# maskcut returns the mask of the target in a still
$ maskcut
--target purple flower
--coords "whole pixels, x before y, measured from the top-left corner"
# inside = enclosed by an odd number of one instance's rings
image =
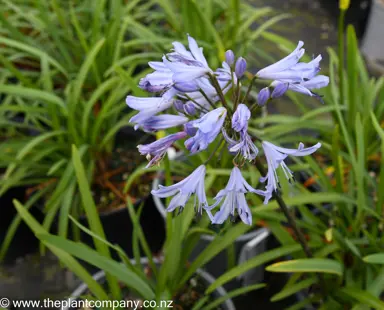
[[[197,120],[193,120],[191,121],[187,122],[189,123],[184,124],[184,130],[187,134],[187,135],[192,137],[193,136],[196,134],[198,129],[193,125],[195,124]]]
[[[144,145],[137,145],[138,149],[141,155],[146,155],[146,157],[149,161],[147,168],[159,163],[164,156],[169,147],[176,141],[184,138],[188,135],[184,132],[177,132],[179,133],[172,134],[158,140],[152,143]]]
[[[257,77],[263,79],[281,79],[285,72],[289,70],[296,65],[302,56],[304,55],[305,51],[302,47],[305,44],[301,41],[299,41],[297,48],[290,54],[284,58],[277,62],[263,69],[259,70],[256,74]]]
[[[247,130],[248,126],[248,122],[251,116],[251,113],[247,106],[243,104],[239,104],[232,118],[232,127],[236,132],[245,131]]]
[[[215,140],[223,125],[227,112],[225,108],[221,107],[207,113],[202,117],[194,121],[193,127],[197,128],[196,134],[192,137],[185,141],[185,145],[188,150],[193,154],[206,149],[211,142]]]
[[[246,160],[247,160],[251,161],[255,159],[258,153],[258,148],[256,147],[248,133],[246,131],[242,132],[240,132],[240,139],[241,140],[237,141],[229,137],[227,133],[223,130],[223,135],[225,139],[229,145],[229,151],[234,154],[241,154],[242,157]]]
[[[257,193],[265,197],[264,204],[267,204],[269,200],[272,196],[273,192],[278,190],[279,184],[278,178],[276,173],[276,169],[280,166],[283,170],[286,177],[289,181],[294,180],[292,172],[287,166],[284,161],[288,155],[295,156],[305,156],[314,153],[317,149],[321,147],[321,143],[318,143],[311,147],[305,148],[304,147],[303,143],[300,143],[298,149],[292,149],[284,148],[276,146],[269,142],[263,140],[262,145],[267,161],[268,169],[267,176],[260,178],[260,182],[264,182],[267,181],[266,189],[265,191],[257,190]]]
[[[152,98],[145,97],[143,98],[131,96],[127,96],[126,100],[126,104],[131,108],[139,111],[139,113],[132,117],[130,120],[131,123],[135,123],[139,125],[149,118],[160,112],[165,110],[172,106],[174,93],[174,89],[170,89],[161,97],[150,97]]]
[[[207,206],[207,201],[205,192],[204,181],[206,169],[204,165],[201,165],[195,170],[185,179],[173,185],[167,187],[160,185],[158,190],[152,190],[151,194],[160,198],[164,198],[174,196],[166,210],[171,213],[175,208],[180,207],[180,212],[182,211],[186,204],[192,194],[196,194],[197,198],[199,202],[196,209],[196,199],[195,202],[194,207],[197,213],[200,215],[202,214],[202,210]]]
[[[323,75],[319,75],[309,80],[303,82],[297,83],[289,83],[288,88],[290,90],[318,98],[322,99],[321,98],[321,96],[313,92],[312,89],[319,89],[325,87],[329,84],[329,77]],[[279,83],[278,81],[274,81],[271,85],[271,86],[275,86]]]
[[[153,116],[147,119],[139,124],[135,125],[135,130],[140,127],[146,132],[150,132],[167,129],[168,128],[174,127],[185,124],[187,121],[188,123],[188,118],[184,116],[175,115],[163,114],[161,115]]]
[[[145,77],[140,80],[139,87],[149,92],[158,92],[165,91],[171,87],[173,83],[172,79],[172,75],[173,75],[172,71],[167,68],[163,62],[149,62],[148,65],[155,70],[154,72],[149,74]]]
[[[180,42],[174,42],[174,52],[167,55],[167,59],[163,60],[166,67],[173,72],[172,78],[175,83],[183,83],[192,81],[205,75],[208,73],[214,73],[209,67],[207,62],[204,56],[202,48],[198,47],[195,39],[188,35],[189,47],[189,52]]]
[[[269,87],[264,87],[266,88],[261,89],[259,93],[258,92],[257,100],[257,104],[260,106],[264,106],[269,99],[270,99],[271,93],[269,89]]]
[[[232,127],[235,131],[240,133],[240,139],[241,140],[237,141],[229,137],[225,130],[222,131],[224,137],[229,145],[229,151],[236,154],[240,153],[244,159],[251,161],[255,159],[258,153],[258,148],[254,144],[251,138],[247,132],[248,124],[249,118],[250,120],[251,113],[247,106],[243,104],[239,104],[237,109],[232,118]]]
[[[214,199],[215,203],[213,205],[206,208],[209,215],[213,224],[221,224],[230,216],[233,218],[235,215],[235,208],[241,219],[245,224],[250,225],[252,224],[252,214],[249,208],[245,198],[245,193],[250,192],[256,193],[257,191],[249,185],[243,177],[239,168],[235,167],[231,170],[231,174],[226,188],[222,190],[218,193]],[[225,199],[221,206],[219,211],[213,216],[210,213],[211,210],[221,203]]]

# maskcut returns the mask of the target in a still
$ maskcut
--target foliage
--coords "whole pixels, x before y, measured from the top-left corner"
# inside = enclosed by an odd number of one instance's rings
[[[308,167],[305,184],[307,188],[300,189],[308,194],[309,198],[319,194],[310,192],[327,192],[329,197],[334,194],[343,199],[327,202],[308,199],[307,206],[291,203],[287,199],[287,204],[295,208],[297,215],[296,223],[304,231],[314,253],[314,258],[304,258],[300,255],[292,254],[293,260],[275,264],[266,268],[270,271],[295,273],[282,291],[272,299],[279,300],[314,285],[318,287],[307,299],[299,303],[295,309],[300,309],[307,304],[321,304],[321,309],[383,309],[384,303],[380,298],[384,290],[382,262],[383,256],[383,218],[384,196],[382,191],[384,179],[384,131],[382,127],[384,119],[384,77],[376,79],[370,77],[358,48],[356,36],[353,27],[348,26],[346,36],[346,59],[344,68],[344,58],[329,49],[330,61],[330,85],[324,97],[325,105],[319,108],[308,110],[301,106],[303,112],[301,116],[283,120],[273,116],[269,117],[270,122],[277,122],[264,130],[272,132],[283,125],[286,130],[280,139],[289,142],[285,137],[286,133],[307,127],[309,123],[313,124],[312,136],[302,136],[303,140],[311,141],[321,139],[322,145],[317,161],[308,156],[298,164],[301,168]],[[272,231],[281,243],[295,243],[289,233],[278,225],[279,215],[261,214],[271,227]],[[322,273],[322,280],[304,273]]]
[[[127,207],[134,225],[133,243],[134,247],[134,260],[130,260],[121,249],[105,240],[103,230],[93,202],[89,186],[85,176],[86,172],[82,163],[78,150],[73,145],[73,162],[84,206],[91,224],[88,230],[71,217],[72,221],[81,229],[92,236],[98,251],[93,250],[82,244],[71,241],[59,236],[52,235],[35,221],[24,207],[18,201],[14,202],[21,217],[31,228],[37,236],[64,264],[84,281],[88,286],[91,294],[101,300],[112,299],[122,299],[121,291],[116,284],[118,280],[130,290],[135,291],[142,299],[170,300],[204,264],[225,248],[247,229],[244,225],[238,224],[230,228],[217,237],[195,260],[189,264],[188,260],[196,240],[192,237],[197,235],[201,232],[188,229],[194,215],[193,209],[189,208],[184,217],[174,217],[167,228],[167,238],[164,251],[166,256],[160,260],[155,259],[150,251],[139,221],[139,215],[128,200]],[[108,287],[103,288],[76,262],[75,257],[104,270],[107,275]],[[226,298],[234,297],[252,290],[262,288],[264,284],[259,284],[236,290],[226,296]],[[206,300],[196,305],[196,309],[210,309],[218,305],[218,301]],[[148,259],[148,266],[142,266],[140,262],[140,246]],[[110,251],[116,251],[121,259],[121,263],[113,261],[110,256]],[[220,302],[225,300],[224,295]]]

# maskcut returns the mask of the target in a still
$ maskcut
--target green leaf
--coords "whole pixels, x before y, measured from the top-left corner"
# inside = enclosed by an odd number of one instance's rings
[[[243,263],[235,267],[219,277],[215,282],[208,287],[205,293],[208,294],[212,293],[216,288],[241,275],[247,271],[251,269],[261,265],[267,262],[272,261],[276,259],[302,250],[301,246],[298,244],[291,245],[285,246],[265,252],[255,257],[251,258]]]
[[[225,301],[231,298],[245,294],[251,291],[257,290],[265,287],[267,285],[260,283],[249,286],[236,289],[227,294],[216,299],[211,303],[203,308],[203,310],[206,310],[217,309],[219,305],[223,303]]]
[[[185,283],[196,271],[197,269],[201,267],[219,253],[226,248],[231,244],[240,236],[246,232],[250,228],[248,226],[243,224],[244,223],[240,223],[227,230],[223,235],[218,235],[200,254],[196,259],[192,262],[183,278],[182,277],[181,283]]]
[[[90,186],[87,179],[83,164],[82,164],[80,155],[75,145],[72,145],[72,157],[76,175],[82,200],[83,205],[87,218],[91,231],[92,231],[101,237],[101,238],[106,239],[102,224],[95,204],[90,190]],[[98,251],[100,253],[111,260],[111,255],[108,246],[96,238],[93,239],[96,248]],[[107,274],[106,277],[113,295],[117,298],[120,296],[120,291],[119,286],[115,278],[112,277]]]
[[[367,263],[376,264],[384,264],[384,253],[376,253],[364,257],[363,260],[364,261]]]
[[[7,46],[13,47],[24,51],[28,53],[39,57],[40,58],[47,57],[48,61],[67,77],[68,77],[68,73],[67,72],[57,61],[41,50],[37,48],[31,46],[14,40],[3,37],[0,37],[0,43],[4,44]]]
[[[107,273],[118,279],[132,289],[138,292],[140,296],[146,299],[154,299],[155,297],[154,292],[147,283],[134,272],[130,270],[124,265],[114,261],[80,243],[68,240],[61,237],[52,235],[46,233],[44,234],[37,234],[38,238],[48,245],[54,246],[105,271]]]
[[[47,104],[54,104],[60,107],[62,112],[65,117],[68,113],[66,104],[62,99],[53,94],[54,93],[24,87],[17,85],[16,86],[12,85],[8,85],[0,84],[0,93],[4,93],[12,95],[16,95],[22,97],[30,99],[36,99],[44,101]]]
[[[346,287],[341,290],[342,294],[343,293],[354,299],[359,302],[363,304],[380,310],[384,309],[384,302],[382,301],[377,297],[373,295],[367,291],[364,291],[356,288],[350,287]]]
[[[54,246],[47,246],[60,260],[64,265],[81,279],[88,287],[91,292],[100,300],[109,300],[108,296],[99,283],[97,283],[81,264],[65,251],[62,250]],[[47,232],[33,217],[19,201],[13,200],[14,205],[18,212],[18,213],[36,235],[41,234],[47,234]]]
[[[287,287],[286,287],[278,293],[272,296],[271,298],[271,302],[275,302],[281,300],[290,296],[304,289],[309,287],[317,282],[317,278],[309,278],[296,283]]]
[[[337,261],[329,259],[311,258],[305,259],[300,259],[282,262],[276,263],[267,267],[266,270],[272,272],[298,272],[302,273],[303,272],[328,273],[335,274],[342,277],[343,271],[343,267],[341,263]]]

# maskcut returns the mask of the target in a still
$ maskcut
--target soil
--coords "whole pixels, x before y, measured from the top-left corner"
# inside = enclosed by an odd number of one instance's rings
[[[207,289],[207,286],[203,279],[198,275],[195,275],[187,282],[180,292],[176,294],[173,298],[172,308],[178,310],[191,310],[196,303],[200,300],[205,297],[204,291]],[[142,308],[144,300],[143,300],[134,293],[127,288],[122,288],[122,294],[126,296],[124,299],[126,301],[132,301],[136,304],[139,303],[139,308]],[[212,296],[206,303],[212,302],[215,298]],[[88,296],[92,294],[88,291],[84,296]],[[219,306],[215,309],[219,310],[224,309]],[[128,310],[135,309],[131,307],[124,308]],[[82,308],[81,310],[90,310]],[[127,305],[132,304],[127,302]]]
[[[100,213],[105,213],[116,209],[125,208],[127,199],[130,198],[133,204],[139,199],[147,196],[150,192],[152,182],[154,174],[152,173],[145,174],[138,178],[131,187],[128,193],[124,193],[124,186],[131,173],[140,165],[146,161],[145,157],[139,154],[136,147],[139,139],[128,136],[124,137],[123,142],[119,141],[119,144],[110,155],[100,155],[100,160],[97,162],[92,191],[93,196]],[[149,143],[149,138],[144,136],[145,143]]]

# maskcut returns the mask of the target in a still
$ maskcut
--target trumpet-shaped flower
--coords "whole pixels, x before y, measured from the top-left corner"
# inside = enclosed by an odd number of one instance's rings
[[[232,127],[236,132],[247,131],[248,127],[248,122],[251,116],[251,112],[245,104],[239,104],[232,118]]]
[[[206,169],[204,165],[201,165],[195,170],[185,179],[173,185],[164,187],[166,186],[159,185],[159,190],[152,190],[151,194],[160,198],[164,198],[174,196],[166,210],[169,212],[175,211],[175,208],[180,207],[180,212],[182,211],[186,204],[192,194],[196,194],[198,201],[198,205],[196,208],[196,199],[194,207],[197,213],[200,215],[202,214],[202,210],[207,206],[207,202],[204,185],[204,181]]]
[[[264,196],[264,204],[267,204],[272,196],[273,192],[278,190],[279,182],[276,171],[278,167],[281,167],[287,179],[291,182],[291,178],[294,180],[292,171],[288,168],[284,161],[288,156],[305,156],[314,153],[317,149],[321,147],[321,143],[317,143],[311,147],[305,148],[304,147],[303,143],[300,143],[298,149],[291,149],[279,147],[267,141],[263,141],[262,146],[267,160],[268,170],[267,175],[260,178],[260,182],[264,182],[267,181],[267,183],[265,191],[257,190],[257,193]]]
[[[288,89],[297,92],[307,95],[315,97],[321,99],[321,96],[312,91],[312,89],[319,89],[325,87],[329,84],[329,77],[322,75],[320,75],[308,80],[302,82],[290,83],[288,85]],[[273,82],[272,82],[271,86],[275,86],[281,82],[275,81]]]
[[[197,129],[196,134],[192,137],[185,141],[185,145],[188,150],[193,154],[203,150],[207,148],[210,143],[215,140],[223,125],[226,115],[226,108],[221,107],[207,113],[199,119],[193,121],[192,126]]]
[[[289,70],[297,64],[303,55],[304,55],[305,51],[302,47],[305,44],[300,40],[295,50],[290,54],[284,58],[277,62],[258,71],[256,74],[257,77],[263,79],[269,79],[273,80],[282,78],[287,70]],[[286,73],[284,78],[290,77]]]
[[[199,47],[195,39],[188,35],[189,51],[182,44],[178,42],[173,42],[174,48],[174,52],[167,54],[167,59],[163,60],[166,67],[173,72],[172,78],[174,83],[183,83],[192,81],[205,75],[208,73],[214,73],[209,67],[201,47]]]
[[[139,111],[139,113],[132,117],[130,120],[131,123],[136,123],[140,127],[142,123],[148,119],[156,114],[165,110],[172,106],[173,102],[173,96],[175,93],[175,89],[170,89],[161,97],[145,97],[143,98],[131,96],[127,96],[126,100],[126,104],[131,108]]]
[[[176,141],[184,138],[188,135],[184,132],[180,132],[173,134],[169,135],[154,142],[149,144],[143,145],[137,145],[138,149],[141,155],[145,155],[149,161],[147,167],[150,167],[160,162],[164,156],[170,146]]]
[[[256,192],[258,191],[251,187],[243,177],[239,168],[235,167],[231,170],[231,174],[227,186],[217,194],[215,198],[214,197],[215,203],[211,206],[207,207],[207,211],[210,211],[218,205],[223,201],[219,211],[213,216],[208,212],[209,215],[213,224],[222,224],[229,216],[234,217],[236,208],[241,219],[245,224],[250,225],[252,224],[252,214],[249,208],[244,195],[248,192],[258,193]]]
[[[150,117],[142,122],[142,123],[135,125],[135,131],[138,127],[142,127],[142,129],[146,132],[152,132],[178,126],[187,123],[189,119],[187,117],[178,115],[162,114],[163,115],[158,115]]]
[[[258,153],[258,148],[254,144],[251,138],[247,132],[249,118],[250,120],[251,113],[247,106],[243,104],[239,104],[232,118],[232,128],[240,134],[240,139],[241,140],[237,141],[229,137],[225,130],[223,130],[223,135],[225,139],[229,145],[229,151],[233,153],[240,153],[244,159],[251,161],[255,159]]]

